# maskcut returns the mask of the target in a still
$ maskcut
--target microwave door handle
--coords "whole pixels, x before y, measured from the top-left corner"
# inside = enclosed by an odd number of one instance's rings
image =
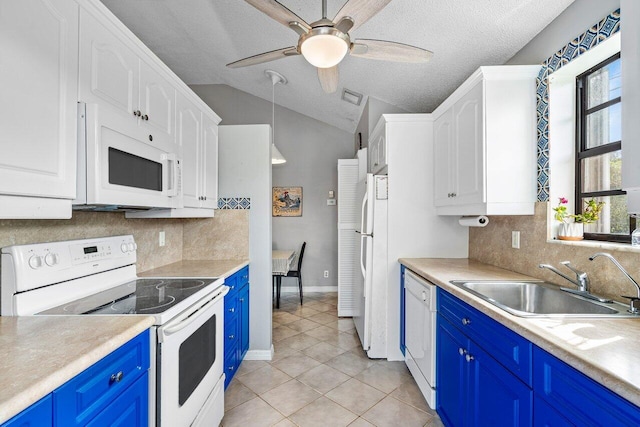
[[[180,161],[175,154],[171,153],[172,154],[166,154],[165,156],[169,170],[168,185],[167,192],[167,196],[172,197],[178,196],[180,192],[181,180],[181,166]]]

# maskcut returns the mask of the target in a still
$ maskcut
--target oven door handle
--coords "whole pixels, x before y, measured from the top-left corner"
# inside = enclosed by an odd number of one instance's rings
[[[174,325],[168,325],[160,330],[162,331],[159,335],[159,341],[162,342],[164,337],[167,337],[176,333],[184,329],[197,320],[196,314],[207,310],[208,308],[217,303],[227,294],[229,289],[227,286],[223,286],[223,289],[212,298],[199,307],[187,314],[184,318]]]

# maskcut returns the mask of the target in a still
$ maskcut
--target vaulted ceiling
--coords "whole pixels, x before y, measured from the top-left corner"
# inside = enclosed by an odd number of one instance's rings
[[[393,0],[373,18],[351,33],[352,38],[392,40],[434,51],[434,57],[427,64],[410,64],[379,61],[347,56],[340,64],[340,82],[336,93],[327,94],[323,92],[318,81],[316,69],[301,56],[290,57],[271,62],[238,69],[228,69],[225,64],[259,53],[296,45],[298,34],[276,22],[242,0],[102,0],[104,4],[180,77],[188,84],[225,84],[271,101],[271,82],[263,73],[267,69],[278,71],[289,80],[288,85],[276,87],[276,103],[349,132],[355,131],[363,108],[341,101],[342,88],[346,88],[381,100],[411,112],[430,112],[436,107],[479,66],[503,64],[565,9],[574,0]],[[321,0],[279,0],[282,4],[310,23],[321,18]],[[328,0],[328,17],[332,19],[346,0]]]

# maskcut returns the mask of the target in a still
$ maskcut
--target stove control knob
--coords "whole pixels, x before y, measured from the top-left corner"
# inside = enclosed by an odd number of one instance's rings
[[[28,262],[30,267],[33,269],[37,269],[41,267],[42,267],[43,262],[42,257],[37,255],[34,255],[30,257]]]
[[[134,243],[129,243],[128,246],[128,251],[131,252],[135,251],[136,247],[135,249]]]
[[[59,259],[57,254],[53,253],[48,253],[45,257],[44,259],[45,263],[49,266],[53,266],[57,264],[58,264]]]
[[[128,251],[128,245],[126,243],[122,243],[120,247],[122,252],[125,253]]]

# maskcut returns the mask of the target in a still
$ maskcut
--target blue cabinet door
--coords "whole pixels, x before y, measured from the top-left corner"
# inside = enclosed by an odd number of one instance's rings
[[[537,394],[534,397],[534,415],[533,422],[535,427],[574,427],[574,425],[570,422],[560,413]]]
[[[447,426],[463,426],[467,415],[467,367],[462,354],[467,347],[468,340],[463,334],[440,315],[437,316],[436,379],[437,388],[436,397],[436,407],[443,423]]]
[[[239,308],[238,319],[240,326],[240,345],[239,349],[240,351],[238,364],[241,362],[249,348],[249,285],[248,283],[240,289],[238,296],[238,306]]]
[[[469,425],[482,426],[503,426],[524,427],[532,425],[532,415],[533,391],[492,357],[473,342],[470,342],[469,352],[463,358],[469,369],[470,383],[470,400],[471,412],[469,418]]]
[[[572,422],[580,426],[640,426],[640,409],[636,406],[552,355],[535,346],[534,351],[534,388],[536,395],[545,400],[548,406],[561,413]],[[535,417],[547,415],[543,407],[536,409]]]
[[[104,426],[117,427],[147,427],[149,410],[148,401],[148,373],[146,372],[138,380],[123,392],[109,405],[88,424],[87,427],[100,427]]]
[[[20,413],[1,425],[1,427],[38,427],[53,426],[53,400],[51,395],[48,395],[43,398]]]

